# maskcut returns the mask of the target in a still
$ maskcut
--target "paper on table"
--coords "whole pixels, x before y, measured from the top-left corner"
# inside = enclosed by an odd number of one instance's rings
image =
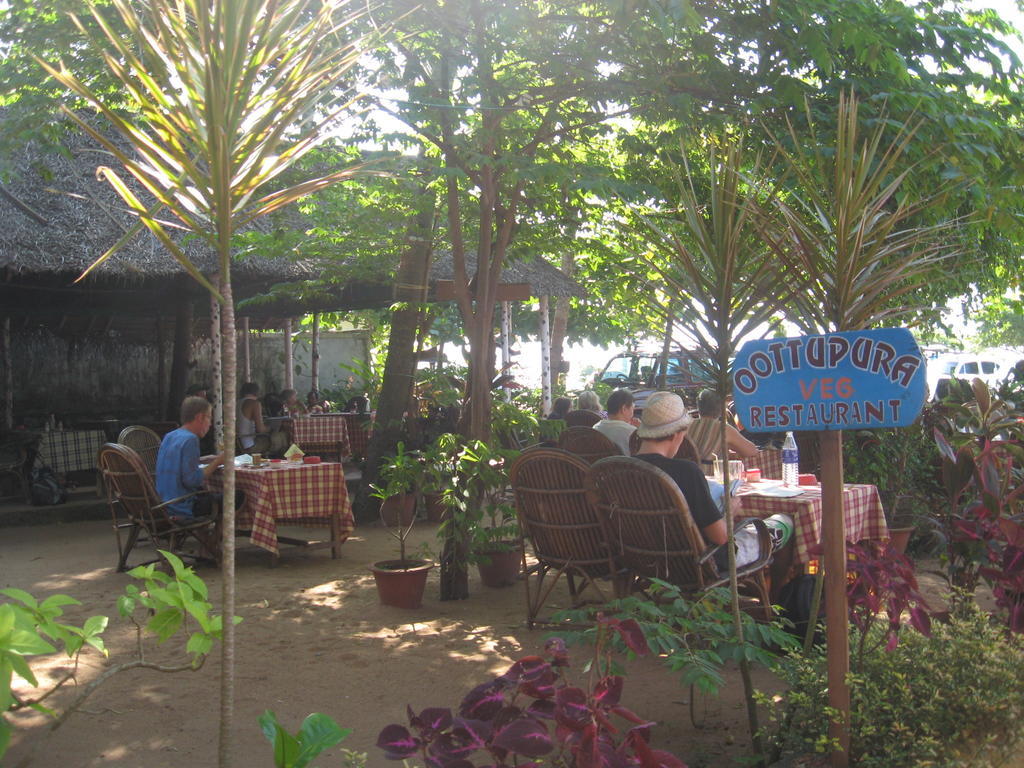
[[[294,443],[285,451],[284,456],[285,458],[290,459],[297,457],[301,458],[305,453]]]
[[[749,484],[751,492],[759,495],[783,498],[795,497],[803,493],[805,489],[797,488],[785,487],[777,483],[762,481]]]
[[[240,466],[251,465],[253,462],[252,456],[248,454],[243,454],[235,456],[234,461],[235,467]]]

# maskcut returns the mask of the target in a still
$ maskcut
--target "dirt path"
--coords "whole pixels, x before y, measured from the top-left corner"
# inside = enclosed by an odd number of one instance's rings
[[[354,732],[342,745],[369,753],[369,766],[391,765],[373,745],[382,726],[403,720],[407,703],[417,710],[429,706],[455,707],[470,688],[500,673],[519,656],[540,652],[546,632],[526,630],[523,588],[487,589],[471,576],[471,598],[457,602],[438,602],[437,573],[433,571],[422,610],[406,611],[379,606],[368,563],[394,556],[392,542],[380,528],[363,528],[344,546],[341,559],[332,561],[325,552],[286,551],[279,567],[270,569],[264,552],[247,548],[239,552],[237,573],[238,613],[245,618],[237,629],[236,765],[271,766],[271,755],[256,718],[270,708],[294,731],[309,712],[325,712]],[[216,765],[219,661],[216,652],[200,672],[167,675],[141,670],[119,675],[99,690],[85,707],[39,747],[34,765],[71,768],[116,765],[169,768]],[[112,569],[117,555],[108,523],[77,523],[5,529],[0,534],[0,585],[22,587],[40,598],[58,592],[72,595],[84,603],[72,616],[77,619],[100,613],[112,617],[106,637],[113,661],[129,653],[134,640],[127,624],[116,617],[115,600],[131,578]],[[691,766],[729,766],[746,751],[746,728],[738,675],[730,674],[727,688],[718,699],[697,701],[701,729],[690,725],[689,692],[656,658],[632,663],[627,667],[626,705],[661,724],[654,730],[656,744],[680,754]],[[47,725],[42,715],[20,715],[14,745],[5,764],[15,766],[32,743],[38,743]],[[216,606],[221,588],[217,570],[200,569]],[[107,663],[94,654],[79,675],[82,683],[92,679]],[[413,535],[435,545],[434,526],[423,524]],[[763,689],[774,689],[772,675],[759,670],[756,683]],[[342,764],[336,748],[316,763],[322,766]],[[54,675],[67,664],[65,659],[49,663],[45,673]],[[581,682],[582,649],[572,655]]]

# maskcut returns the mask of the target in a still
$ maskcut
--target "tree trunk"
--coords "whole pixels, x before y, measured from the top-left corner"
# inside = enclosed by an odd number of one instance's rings
[[[565,357],[565,340],[570,309],[570,299],[566,297],[557,297],[554,302],[554,309],[551,324],[550,342],[551,352],[552,387],[557,392],[565,392],[565,377],[563,373]],[[562,253],[560,269],[567,277],[573,277],[575,269],[575,260],[571,253]]]
[[[658,390],[662,390],[666,389],[668,363],[671,350],[673,330],[674,329],[675,317],[673,304],[670,300],[666,310],[666,322],[662,348],[658,368],[659,372],[656,384]]]
[[[237,358],[234,311],[230,270],[228,265],[222,272],[221,292],[224,299],[222,310],[222,359],[224,371],[224,441],[225,463],[223,471],[222,566],[222,601],[223,623],[220,693],[219,768],[230,768],[233,761],[232,731],[234,716],[235,625],[232,619],[235,614],[235,469],[234,464],[236,429],[237,377],[236,372]],[[229,255],[221,258],[221,264],[230,264],[230,232],[220,248]]]
[[[319,313],[314,313],[312,325],[311,348],[311,389],[318,392],[320,388],[319,383],[319,361],[320,357],[319,350]]]
[[[539,333],[541,341],[541,372],[542,414],[550,413],[552,409],[552,383],[557,377],[557,369],[552,371],[549,319],[549,296],[541,296],[539,300]]]
[[[11,325],[10,316],[3,318],[2,346],[4,379],[4,426],[8,431],[14,428],[13,408],[13,382],[10,327]]]
[[[511,302],[507,301],[503,301],[501,307],[501,338],[502,360],[502,374],[511,374],[512,370],[511,339]],[[504,389],[504,395],[506,402],[511,402],[511,388],[505,384]]]
[[[184,277],[179,280],[178,290],[179,300],[176,311],[174,344],[173,348],[170,380],[168,390],[168,399],[165,407],[164,420],[176,420],[183,399],[188,386],[189,360],[191,352],[192,334],[193,308],[191,300],[187,298],[186,287],[181,283],[192,278]]]
[[[168,399],[168,391],[167,380],[165,339],[163,318],[158,316],[155,323],[155,332],[157,355],[157,404],[166,404]],[[159,420],[163,418],[163,413],[154,413],[155,419]],[[163,406],[157,406],[159,410]]]
[[[403,435],[404,416],[412,394],[416,365],[415,349],[420,319],[419,303],[425,301],[432,250],[432,237],[437,197],[425,190],[419,196],[423,206],[415,215],[410,225],[399,267],[394,299],[401,303],[392,316],[387,354],[381,389],[378,399],[373,433],[367,449],[367,458],[359,495],[356,500],[355,510],[361,522],[375,518],[377,508],[369,494],[369,484],[375,482],[382,457],[392,452]]]
[[[285,320],[283,332],[284,340],[284,389],[294,389],[294,359],[292,335],[292,320],[289,318]]]
[[[222,322],[222,315],[219,301],[211,294],[210,298],[213,381],[212,385],[214,446],[224,446],[224,374],[222,354],[223,337],[221,332]],[[220,276],[216,274],[213,278],[213,284],[218,287],[220,283]]]
[[[241,339],[242,363],[242,367],[244,374],[244,381],[248,382],[252,381],[252,376],[249,317],[243,317],[241,320],[241,329],[240,333]]]

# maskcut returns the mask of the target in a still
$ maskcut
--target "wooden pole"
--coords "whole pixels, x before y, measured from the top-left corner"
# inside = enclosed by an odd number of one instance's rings
[[[549,296],[540,296],[539,301],[539,332],[541,343],[541,373],[542,407],[543,414],[549,413],[552,408],[552,392],[550,334],[549,311]]]
[[[667,371],[669,358],[671,350],[673,330],[675,322],[674,305],[670,298],[666,313],[666,322],[665,331],[660,359],[658,368],[659,372],[655,386],[660,390],[667,389]]]
[[[242,350],[243,364],[244,382],[252,382],[252,373],[250,351],[250,321],[248,317],[243,317],[241,323]]]
[[[214,420],[213,424],[215,445],[218,453],[223,445],[224,437],[224,396],[222,350],[222,316],[220,303],[211,293],[210,302],[210,315],[211,319],[210,332],[212,348],[212,380],[213,412]],[[220,280],[219,275],[214,275],[214,285],[220,288]]]
[[[510,338],[511,332],[511,305],[509,301],[502,301],[501,335],[502,363],[502,372],[508,374],[511,370],[511,366],[512,362],[511,357]],[[511,388],[506,385],[504,388],[504,394],[506,402],[511,402]]]
[[[849,671],[849,644],[846,587],[847,560],[843,505],[842,430],[818,432],[821,455],[823,512],[822,521],[824,584],[826,611],[827,673],[829,704],[838,714],[836,719],[829,723],[829,736],[840,746],[831,753],[831,765],[835,768],[845,768],[849,765],[850,724],[850,694],[847,678]]]
[[[178,299],[176,310],[175,329],[169,387],[169,394],[165,412],[165,419],[175,421],[188,386],[189,364],[192,346],[193,304],[188,295],[188,282],[191,278],[183,275],[178,281],[177,291]]]
[[[7,430],[12,430],[14,425],[13,408],[13,378],[10,329],[11,325],[10,317],[6,316],[3,321],[3,331],[2,335],[4,380],[4,425]]]
[[[284,336],[284,389],[294,389],[294,358],[292,332],[292,320],[289,318],[285,320],[283,332]]]
[[[319,391],[319,361],[320,357],[319,350],[319,313],[315,313],[313,317],[311,343],[311,390]]]
[[[162,317],[157,316],[155,327],[157,354],[157,403],[164,404],[167,400],[167,389],[168,385],[167,378],[164,325]],[[157,420],[162,419],[162,413],[159,413],[163,406],[161,404],[156,415]]]

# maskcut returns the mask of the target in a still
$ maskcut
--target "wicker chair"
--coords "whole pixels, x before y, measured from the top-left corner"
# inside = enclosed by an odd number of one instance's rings
[[[220,558],[218,522],[213,518],[186,519],[169,517],[166,512],[167,504],[196,495],[191,494],[166,502],[161,502],[150,476],[139,455],[122,444],[106,443],[99,451],[99,467],[105,481],[118,550],[118,572],[128,569],[127,561],[141,533],[146,533],[153,544],[191,561],[207,560],[219,564]],[[199,548],[196,553],[184,552],[181,546],[190,539],[194,540]],[[158,562],[159,556],[147,562]]]
[[[30,444],[24,441],[2,441],[0,445],[0,476],[7,475],[16,479],[21,496],[27,504],[30,500],[30,484],[28,480],[26,469]]]
[[[598,413],[594,411],[577,409],[569,411],[566,415],[564,420],[568,427],[580,426],[581,427],[591,427],[602,420],[602,416]]]
[[[679,449],[677,451],[675,458],[684,459],[698,464],[698,466],[702,466],[698,461],[696,451],[692,443],[688,437],[684,437]],[[641,439],[635,430],[630,437],[630,455],[635,455],[638,453]]]
[[[126,427],[119,434],[117,443],[132,449],[140,458],[152,478],[155,478],[157,457],[162,438],[149,427],[135,425]]]
[[[687,594],[695,594],[728,583],[728,577],[720,577],[712,557],[716,548],[707,546],[689,511],[684,495],[670,476],[647,462],[632,457],[614,457],[601,460],[591,467],[585,481],[587,492],[603,523],[616,567],[629,572],[634,588],[642,589],[648,579],[657,578],[671,583]],[[771,560],[771,542],[763,520],[752,519],[760,537],[759,558],[738,570],[740,587],[753,595],[757,614],[767,620],[772,617],[768,586],[767,567]]]
[[[603,529],[584,490],[584,479],[589,466],[579,458],[560,449],[536,447],[523,452],[510,467],[510,480],[515,499],[517,513],[524,536],[529,538],[538,563],[531,571],[526,571],[525,544],[523,549],[528,627],[548,621],[537,619],[541,609],[561,577],[565,575],[574,608],[583,602],[581,595],[587,586],[592,586],[602,602],[608,600],[596,579],[611,576],[613,569]]]
[[[621,452],[618,446],[604,434],[590,427],[577,426],[568,428],[562,432],[559,438],[558,447],[579,457],[588,464],[592,464],[599,459],[611,456],[622,456]]]

